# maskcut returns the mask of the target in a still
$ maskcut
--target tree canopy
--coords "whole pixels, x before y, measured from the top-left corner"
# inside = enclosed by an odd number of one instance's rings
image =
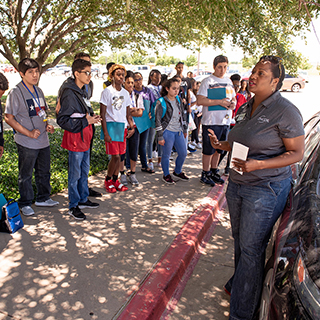
[[[79,51],[85,51],[95,56],[102,52],[106,43],[112,48],[130,48],[141,52],[147,48],[153,48],[156,53],[160,45],[170,46],[179,44],[187,48],[198,48],[202,46],[211,45],[217,48],[222,47],[224,42],[231,40],[232,44],[241,47],[244,52],[254,56],[263,53],[280,55],[293,66],[298,64],[300,57],[291,48],[291,37],[308,28],[311,18],[317,17],[320,9],[318,1],[292,0],[185,0],[172,2],[172,0],[2,0],[0,4],[0,52],[13,66],[17,67],[18,61],[25,57],[34,57],[42,67],[42,71],[57,64],[62,58],[70,56]]]

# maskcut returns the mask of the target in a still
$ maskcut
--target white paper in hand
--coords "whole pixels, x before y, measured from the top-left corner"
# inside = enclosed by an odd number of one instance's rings
[[[244,173],[241,171],[237,170],[237,168],[232,163],[234,159],[235,158],[246,161],[249,149],[248,147],[237,142],[233,142],[233,146],[231,156],[230,164],[230,168],[242,175]]]

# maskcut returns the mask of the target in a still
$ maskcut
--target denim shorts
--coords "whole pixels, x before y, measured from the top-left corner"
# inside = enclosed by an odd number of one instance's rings
[[[213,155],[216,151],[221,154],[223,150],[216,149],[212,147],[210,140],[208,129],[212,129],[217,137],[219,141],[226,141],[227,139],[228,134],[229,130],[229,126],[227,125],[202,125],[202,137],[203,149],[202,153],[205,155]]]

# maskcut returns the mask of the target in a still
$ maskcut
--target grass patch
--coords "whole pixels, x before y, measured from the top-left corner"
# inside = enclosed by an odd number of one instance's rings
[[[4,153],[0,161],[0,178],[1,182],[0,187],[0,193],[3,193],[6,199],[19,199],[18,180],[18,156],[16,144],[15,144],[12,131],[4,131],[5,146],[4,147]],[[68,187],[68,151],[60,147],[63,135],[63,130],[57,128],[54,133],[49,135],[51,154],[51,193],[57,193]],[[92,154],[91,159],[90,175],[94,174],[107,169],[108,161],[105,151],[105,146],[104,141],[100,140],[100,131],[101,126],[97,126],[96,129]],[[36,188],[33,176],[32,184],[36,196]]]

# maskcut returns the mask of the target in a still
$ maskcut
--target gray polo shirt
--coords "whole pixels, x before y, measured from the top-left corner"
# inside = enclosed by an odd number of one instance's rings
[[[293,138],[304,135],[303,121],[299,110],[289,101],[281,96],[278,90],[276,92],[260,104],[251,118],[252,105],[254,98],[239,108],[235,118],[236,124],[229,134],[228,141],[232,147],[234,141],[249,147],[248,158],[260,160],[276,157],[282,154],[286,151],[282,138]],[[257,170],[241,175],[233,170],[230,171],[230,177],[233,182],[241,184],[249,184],[256,185],[268,181],[280,181],[291,176],[291,168],[289,166],[281,168]]]

